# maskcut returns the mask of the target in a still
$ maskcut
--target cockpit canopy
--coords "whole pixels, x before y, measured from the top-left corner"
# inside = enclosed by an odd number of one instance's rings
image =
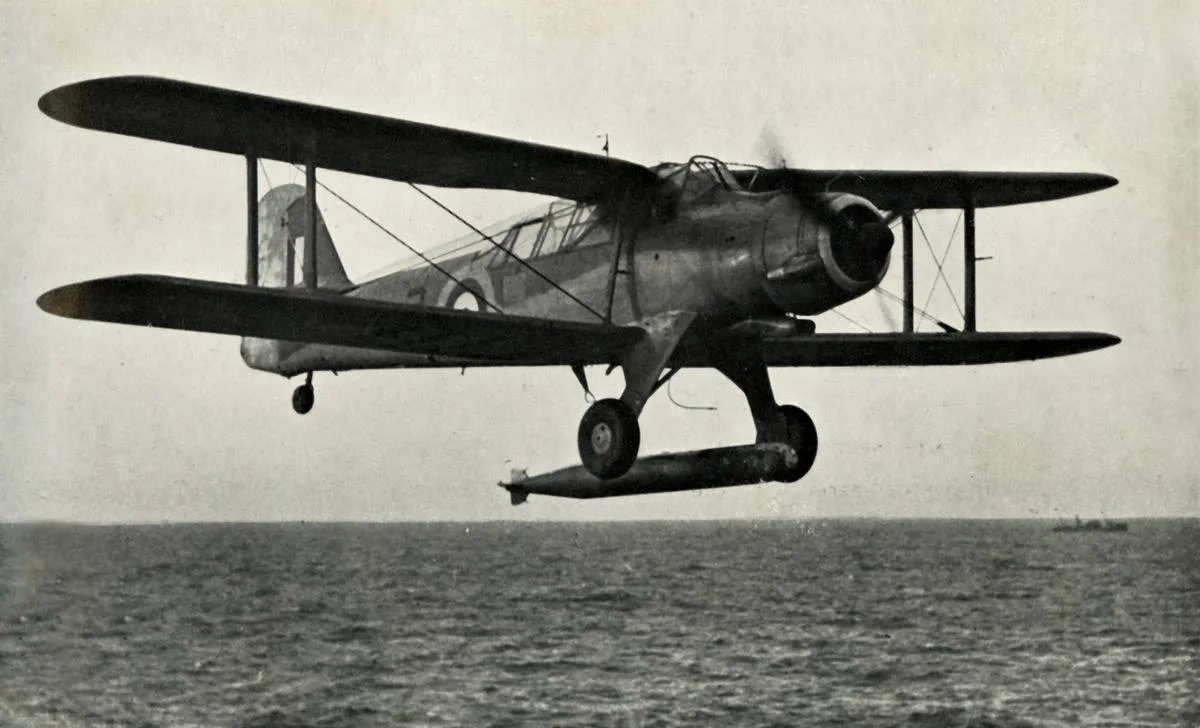
[[[722,188],[727,190],[742,191],[742,188],[724,162],[710,156],[696,155],[685,164],[673,163],[662,163],[652,168],[659,178],[672,184],[678,191],[678,202],[685,205],[694,203],[709,194],[715,189]]]
[[[558,200],[512,226],[508,233],[494,238],[501,243],[502,250],[493,248],[494,264],[502,264],[514,257],[527,260],[565,252],[583,247],[607,243],[611,238],[611,231],[607,222],[607,211],[595,204],[583,204],[568,200]]]

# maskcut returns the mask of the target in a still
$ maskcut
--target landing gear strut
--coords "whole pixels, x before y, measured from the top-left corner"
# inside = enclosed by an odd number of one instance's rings
[[[627,382],[620,399],[605,399],[594,403],[584,414],[578,431],[577,442],[582,465],[591,475],[602,480],[618,479],[628,472],[637,458],[640,442],[639,415],[648,399],[677,369],[673,368],[662,376],[672,353],[695,316],[694,312],[672,311],[644,320],[640,325],[645,335],[619,361]],[[815,461],[818,445],[817,431],[811,417],[802,409],[789,405],[780,406],[776,402],[759,342],[751,337],[736,344],[709,351],[713,365],[734,383],[746,397],[756,429],[756,445],[785,444],[795,452],[795,462],[780,469],[775,465],[770,469],[775,480],[794,483],[808,473]],[[586,393],[588,389],[582,366],[572,368]]]
[[[671,311],[646,319],[640,324],[644,333],[641,339],[625,353],[620,362],[626,385],[619,399],[606,399],[593,403],[585,413],[580,424],[577,441],[580,457],[584,468],[595,477],[606,480],[620,477],[628,471],[636,459],[640,445],[638,418],[646,402],[661,383],[660,376],[677,344],[696,316],[693,311]],[[587,392],[586,380],[581,367],[577,367],[574,372]]]
[[[813,420],[803,409],[790,405],[779,406],[776,402],[765,364],[760,356],[750,347],[742,351],[727,351],[717,355],[716,368],[742,390],[747,400],[756,428],[756,443],[784,443],[790,445],[797,455],[796,465],[787,469],[778,477],[781,482],[795,482],[808,473],[815,461],[818,447],[817,431]]]
[[[301,415],[306,414],[311,410],[314,405],[315,399],[315,394],[312,382],[313,374],[309,371],[306,376],[306,380],[304,384],[297,387],[294,391],[292,397],[292,405],[295,412]]]

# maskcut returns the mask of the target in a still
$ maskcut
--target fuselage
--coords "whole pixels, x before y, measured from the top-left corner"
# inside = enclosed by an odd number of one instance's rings
[[[699,157],[684,165],[659,165],[664,194],[651,206],[622,207],[555,201],[478,240],[471,251],[380,276],[344,291],[345,295],[404,303],[500,312],[509,315],[630,325],[669,311],[694,311],[697,315],[691,336],[753,320],[787,321],[786,315],[813,316],[865,293],[879,282],[887,268],[887,249],[864,257],[847,236],[786,192],[745,192],[718,161]],[[251,366],[289,375],[310,370],[421,366],[429,359],[391,352],[296,344],[269,357],[244,356]],[[844,194],[829,197],[828,206],[840,215],[876,222],[883,218],[868,200]]]

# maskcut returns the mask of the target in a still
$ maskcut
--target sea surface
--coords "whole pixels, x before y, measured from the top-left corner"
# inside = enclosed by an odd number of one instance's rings
[[[1200,716],[1200,522],[1133,521],[1127,534],[1052,534],[1050,522],[860,521],[741,522],[341,524],[233,524],[94,527],[56,524],[0,526],[0,724],[18,726],[551,726],[893,726],[999,728],[1034,726],[1198,726]]]

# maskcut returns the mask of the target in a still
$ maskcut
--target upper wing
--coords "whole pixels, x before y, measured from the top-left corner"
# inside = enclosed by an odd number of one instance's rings
[[[1093,192],[1116,185],[1118,181],[1111,176],[1091,173],[930,171],[826,170],[784,169],[738,170],[734,174],[743,185],[754,191],[800,186],[814,193],[839,192],[863,196],[881,208],[891,210],[950,208],[961,208],[969,204],[977,208],[1002,206],[1047,201]]]
[[[444,187],[508,189],[592,202],[615,198],[627,189],[648,190],[658,182],[652,171],[634,163],[571,150],[166,79],[134,76],[97,79],[64,86],[47,93],[39,100],[39,108],[50,117],[75,126],[193,146],[204,149],[304,164],[311,162],[319,167],[389,179]]]
[[[484,364],[527,365],[606,364],[614,361],[643,334],[640,328],[599,324],[568,322],[393,303],[301,289],[274,289],[162,276],[132,275],[75,283],[49,291],[38,298],[38,306],[50,313],[72,318],[302,342],[375,349],[427,355],[431,366],[458,364],[438,359],[469,359]]]

